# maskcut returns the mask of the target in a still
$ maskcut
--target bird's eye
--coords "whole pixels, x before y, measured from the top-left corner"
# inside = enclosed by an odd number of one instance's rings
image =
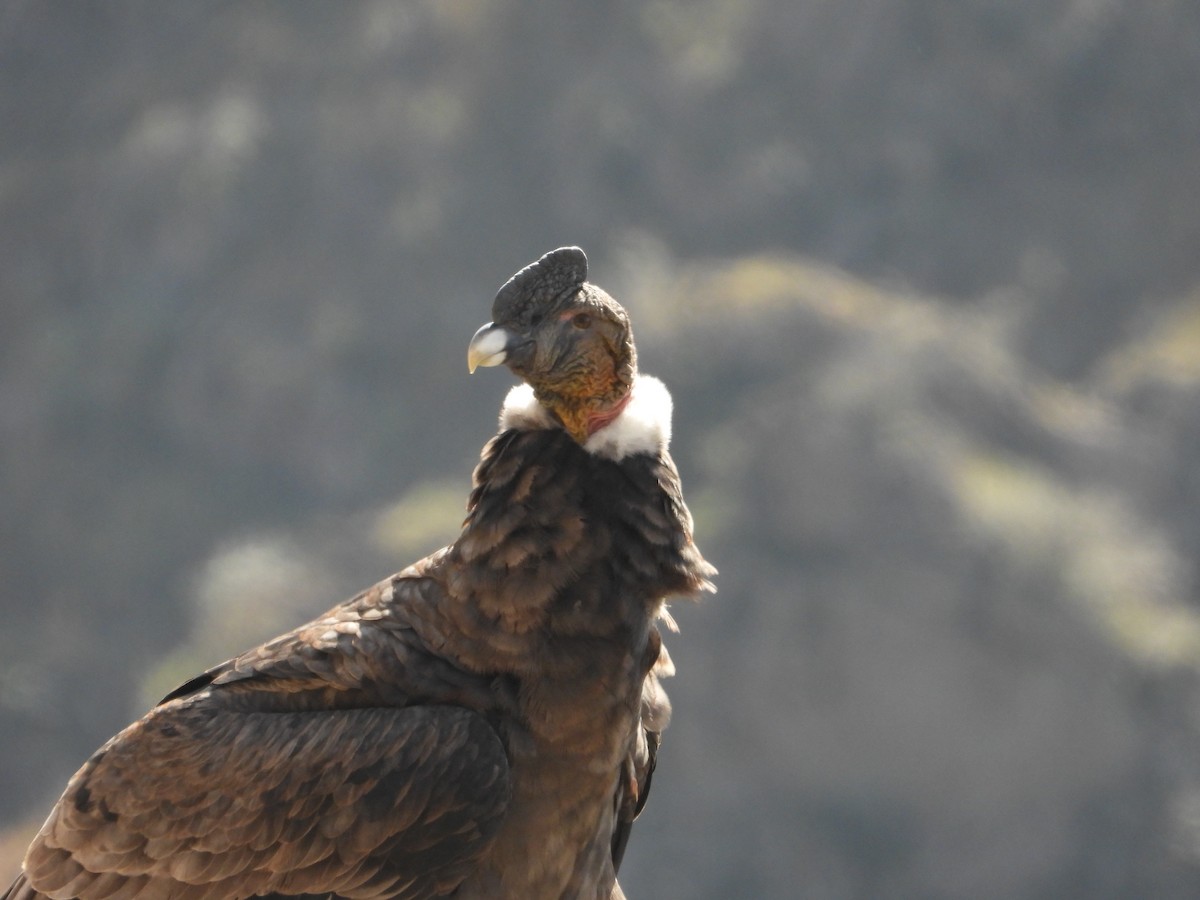
[[[577,313],[572,319],[572,324],[579,329],[585,329],[590,327],[592,319],[588,313]]]
[[[530,317],[530,322],[531,326],[535,326],[539,325],[543,318],[543,314],[540,312],[534,312]]]

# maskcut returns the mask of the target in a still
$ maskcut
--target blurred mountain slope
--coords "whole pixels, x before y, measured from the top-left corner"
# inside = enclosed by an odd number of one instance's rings
[[[798,884],[813,896],[963,897],[1189,896],[1195,874],[1196,718],[1191,712],[1200,653],[1192,527],[1193,496],[1161,497],[1159,485],[1186,483],[1195,437],[1132,407],[1100,377],[1095,385],[1069,386],[1031,368],[1013,352],[1020,324],[994,308],[953,309],[930,298],[891,293],[801,259],[761,257],[681,267],[667,279],[678,291],[657,294],[663,319],[677,322],[668,351],[681,411],[704,411],[680,421],[681,467],[700,476],[691,489],[706,550],[722,569],[721,595],[704,611],[685,610],[677,701],[684,724],[665,748],[667,822],[688,823],[670,844],[681,861],[695,845],[724,849],[689,868],[691,891],[785,897]],[[1163,334],[1158,325],[1121,352],[1153,357]],[[670,788],[720,771],[720,785],[697,797]],[[673,868],[653,888],[686,897]],[[712,398],[735,396],[714,419]]]

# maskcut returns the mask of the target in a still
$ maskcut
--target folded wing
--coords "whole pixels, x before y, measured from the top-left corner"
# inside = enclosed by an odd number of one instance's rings
[[[74,777],[29,850],[24,867],[29,886],[46,896],[90,900],[172,897],[178,900],[241,897],[264,893],[315,894],[331,892],[348,898],[437,897],[451,893],[487,848],[507,806],[509,772],[505,752],[495,731],[480,714],[462,708],[438,705],[301,711],[234,711],[216,706],[205,693],[161,705],[101,748]]]

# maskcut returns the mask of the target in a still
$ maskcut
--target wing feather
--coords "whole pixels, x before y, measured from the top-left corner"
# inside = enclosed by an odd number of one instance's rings
[[[509,773],[505,750],[493,729],[479,713],[450,706],[238,713],[216,705],[204,693],[160,706],[109,742],[76,774],[31,847],[24,866],[30,887],[50,897],[86,900],[148,900],[155,897],[214,898],[268,893],[335,893],[345,897],[438,896],[453,888],[485,850],[507,806]]]

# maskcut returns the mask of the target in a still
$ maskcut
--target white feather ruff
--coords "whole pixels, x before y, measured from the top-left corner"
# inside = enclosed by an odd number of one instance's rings
[[[591,453],[618,461],[628,456],[640,453],[656,455],[667,448],[671,435],[672,399],[665,385],[658,378],[639,374],[634,380],[629,403],[613,421],[590,436],[582,446]],[[510,390],[503,404],[500,417],[500,429],[546,429],[559,426],[549,412],[537,402],[532,387],[522,383]]]

